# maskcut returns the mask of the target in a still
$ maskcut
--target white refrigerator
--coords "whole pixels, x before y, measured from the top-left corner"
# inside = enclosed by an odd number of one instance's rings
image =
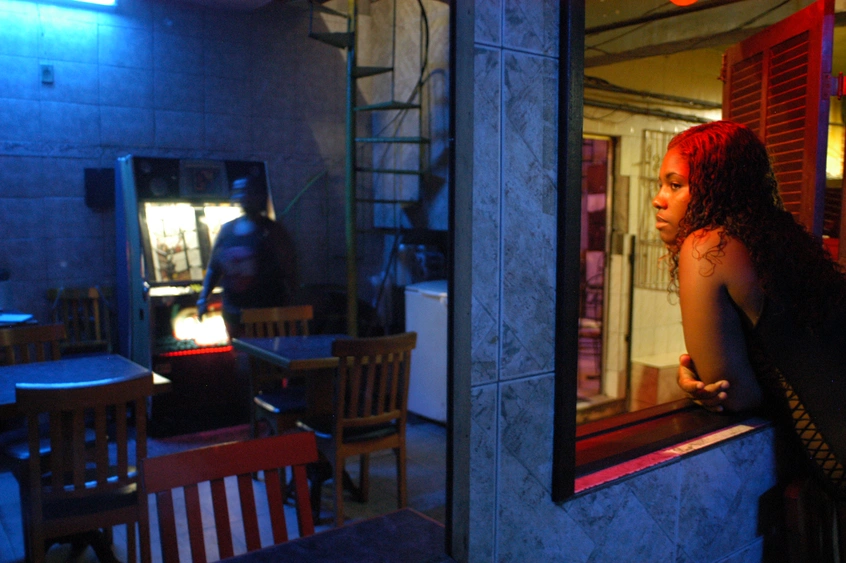
[[[447,391],[446,379],[447,355],[447,311],[448,293],[446,280],[432,280],[405,286],[405,308],[406,330],[417,332],[417,345],[412,354],[408,406],[409,411],[434,421],[445,422]]]

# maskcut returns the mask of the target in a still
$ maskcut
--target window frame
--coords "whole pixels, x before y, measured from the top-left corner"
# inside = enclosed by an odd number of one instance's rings
[[[753,415],[746,413],[725,415],[708,412],[686,399],[638,411],[617,415],[576,426],[577,362],[556,361],[554,376],[555,384],[552,484],[552,501],[561,503],[575,494],[576,478],[705,434],[738,424]],[[583,126],[584,26],[584,2],[568,2],[561,5],[559,48],[558,185],[558,212],[557,241],[555,358],[576,358],[578,351],[578,296],[567,288],[578,287],[581,171],[580,151],[568,151],[569,147],[580,146]],[[813,229],[821,216],[821,207],[812,184],[802,195],[812,201],[804,203],[803,221]],[[833,12],[833,0],[819,0],[803,10]],[[814,66],[814,72],[820,72],[820,82],[824,82],[826,55],[822,53],[822,69]],[[815,161],[806,159],[805,166],[820,171]],[[827,98],[820,102],[827,120]],[[841,245],[841,261],[846,252],[846,245]],[[829,76],[831,59],[830,51],[827,57]],[[831,26],[831,15],[822,27]],[[816,95],[819,90],[817,85],[811,95]],[[727,118],[732,114],[723,109]],[[822,176],[824,189],[824,166]]]
[[[579,287],[580,277],[581,183],[581,150],[568,150],[569,147],[581,147],[583,130],[585,7],[583,2],[565,2],[560,5],[559,47],[557,211],[556,242],[555,317],[554,354],[556,359],[554,370],[553,455],[552,464],[552,498],[556,503],[565,500],[574,494],[576,473],[576,415],[578,370],[577,361],[564,362],[560,358],[578,358],[578,322],[579,294],[566,289]]]
[[[575,494],[576,478],[658,450],[670,444],[693,438],[738,422],[738,417],[716,415],[699,408],[687,399],[579,425],[576,420],[578,369],[577,362],[556,361],[554,373],[554,411],[552,485],[552,501],[563,502]],[[578,295],[566,288],[578,287],[580,271],[579,247],[581,224],[581,151],[572,151],[567,148],[581,145],[583,133],[584,22],[585,14],[584,4],[579,2],[562,3],[560,11],[558,129],[558,214],[556,254],[555,358],[578,358]]]

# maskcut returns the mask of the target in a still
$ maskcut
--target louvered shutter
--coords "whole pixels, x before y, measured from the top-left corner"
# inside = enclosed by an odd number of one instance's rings
[[[727,50],[724,56],[723,73],[723,118],[746,124],[758,133],[769,149],[783,199],[788,210],[813,233],[822,235],[829,100],[828,84],[831,72],[834,14],[834,0],[817,0],[815,3]]]

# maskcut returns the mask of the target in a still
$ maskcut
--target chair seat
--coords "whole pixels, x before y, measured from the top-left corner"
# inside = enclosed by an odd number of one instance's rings
[[[17,462],[23,462],[29,459],[29,452],[26,428],[17,428],[3,432],[0,436],[0,451],[9,458]],[[50,453],[50,442],[47,425],[43,424],[41,430],[41,440],[39,452],[42,456],[46,455]],[[95,440],[95,434],[94,430],[90,428],[85,428],[85,441],[88,446],[94,445]]]
[[[271,391],[265,391],[253,397],[254,402],[257,406],[270,413],[277,414],[281,414],[297,412],[305,412],[308,406],[304,387],[300,386],[294,386]]]
[[[43,512],[45,519],[67,518],[75,516],[94,515],[99,513],[137,506],[138,500],[138,487],[136,483],[131,483],[126,486],[111,492],[80,498],[66,499],[62,501],[46,502],[43,507]]]
[[[347,443],[374,440],[395,434],[399,431],[394,423],[385,423],[371,426],[365,426],[349,428],[345,429],[343,441]],[[331,440],[334,427],[334,416],[329,414],[302,418],[296,424],[304,430],[314,432],[318,439]]]

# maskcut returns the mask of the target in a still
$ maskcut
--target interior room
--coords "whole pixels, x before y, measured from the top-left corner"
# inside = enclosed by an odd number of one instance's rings
[[[355,32],[359,68],[384,70],[355,78],[354,99],[349,100],[346,47],[332,39],[348,31],[347,3],[224,1],[192,2],[120,1],[114,7],[68,2],[3,1],[0,5],[4,111],[10,145],[2,154],[4,240],[3,312],[24,311],[40,324],[52,323],[76,288],[90,288],[102,313],[102,330],[112,353],[128,357],[172,382],[171,390],[150,399],[149,454],[166,453],[250,436],[250,386],[241,374],[217,310],[220,294],[212,295],[210,313],[198,324],[196,304],[212,242],[223,224],[241,214],[230,202],[230,181],[255,172],[268,188],[268,213],[287,229],[296,255],[298,289],[289,301],[313,307],[312,334],[348,333],[349,293],[358,312],[352,328],[363,338],[412,330],[421,335],[411,369],[426,375],[412,377],[408,464],[408,505],[440,523],[445,519],[447,130],[448,126],[448,5],[441,1],[360,3]],[[371,462],[372,493],[367,503],[346,502],[346,519],[360,520],[397,509],[395,459],[389,450]],[[24,544],[17,482],[4,456],[1,561],[23,561]],[[356,220],[347,226],[345,158],[357,150]],[[318,531],[332,527],[331,479],[316,522]],[[344,129],[353,104],[361,110],[351,132]],[[390,138],[382,143],[359,142],[351,150],[347,138]],[[118,529],[113,543],[120,560],[124,534]],[[51,558],[61,560],[69,551],[55,545]],[[351,277],[347,265],[350,253],[356,263]]]
[[[763,561],[772,548],[764,516],[779,481],[779,437],[765,419],[699,420],[670,437],[643,439],[642,418],[690,407],[675,382],[678,359],[685,348],[677,296],[673,296],[651,205],[661,158],[672,135],[692,125],[721,118],[724,106],[724,54],[729,48],[814,4],[831,4],[831,76],[846,68],[843,1],[809,0],[587,1],[580,6],[556,2],[405,0],[119,0],[113,8],[60,0],[0,0],[0,252],[0,313],[31,315],[28,323],[54,323],[62,292],[95,289],[110,351],[167,378],[170,388],[149,400],[149,456],[252,437],[253,395],[243,349],[234,349],[223,327],[219,291],[202,323],[196,308],[211,247],[222,224],[241,214],[230,202],[230,181],[249,173],[264,179],[268,213],[291,234],[299,279],[291,303],[312,306],[311,334],[373,337],[416,331],[408,403],[408,506],[444,526],[444,551],[456,561],[615,560]],[[826,98],[825,239],[839,241],[845,123],[836,89]],[[18,484],[6,460],[0,470],[0,563],[25,560]],[[394,458],[390,450],[372,456],[370,501],[344,503],[348,523],[396,510]],[[332,529],[332,480],[323,485],[317,532]],[[126,532],[116,527],[113,550],[124,561]],[[712,495],[696,489],[697,480],[722,483]],[[578,221],[561,210],[563,200],[578,206]],[[602,437],[622,422],[633,434]],[[49,560],[63,560],[70,547],[55,546]],[[359,479],[359,463],[349,462],[350,477]],[[358,11],[350,34],[349,6]],[[90,548],[79,561],[97,560]]]

